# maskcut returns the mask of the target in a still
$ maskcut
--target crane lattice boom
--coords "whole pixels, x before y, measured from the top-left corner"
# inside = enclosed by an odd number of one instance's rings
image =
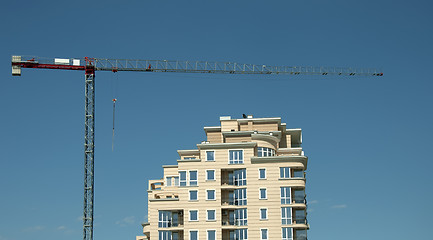
[[[384,75],[379,70],[375,69],[355,68],[333,67],[286,66],[270,66],[264,65],[244,64],[229,62],[190,61],[168,60],[145,60],[123,59],[87,58],[82,59],[76,58],[67,59],[53,58],[27,57],[23,57],[19,56],[16,60],[12,59],[12,64],[16,69],[21,68],[42,68],[57,69],[84,70],[87,62],[91,59],[94,67],[96,71],[132,71],[155,72],[173,72],[196,73],[210,73],[233,74],[291,74],[296,75],[300,74],[311,75],[341,75],[376,76]]]

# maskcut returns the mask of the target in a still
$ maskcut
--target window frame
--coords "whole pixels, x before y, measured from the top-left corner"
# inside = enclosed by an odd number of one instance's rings
[[[206,189],[206,200],[209,201],[216,201],[216,190],[214,189]],[[209,192],[212,191],[214,192],[214,198],[213,199],[209,199]]]
[[[268,220],[268,208],[260,208],[259,211],[259,220],[263,220],[262,221],[264,220]],[[265,218],[262,218],[262,210],[265,210]]]
[[[265,168],[259,168],[258,171],[258,175],[259,173],[258,178],[260,180],[266,180],[267,178],[267,169]],[[261,170],[264,170],[264,176],[262,179],[261,174]]]
[[[209,240],[209,231],[213,231],[214,233],[214,239],[217,240],[217,230],[215,229],[207,229],[206,232],[206,239]]]
[[[291,227],[282,227],[282,236],[281,234],[282,240],[293,240],[293,228]],[[286,238],[284,238],[284,232],[287,232],[288,234],[289,231],[284,231],[286,230],[290,230],[290,235],[291,236],[286,236]]]
[[[194,189],[192,189],[188,191],[189,195],[188,193],[189,199],[189,201],[198,201],[199,199],[198,190]],[[195,199],[191,199],[191,192],[196,192],[197,196],[197,198]]]
[[[292,171],[291,167],[280,167],[280,179],[288,179],[292,178],[292,176],[291,171]],[[288,168],[288,176],[285,176],[286,171],[283,170],[287,168]],[[282,175],[283,172],[283,177]]]
[[[259,200],[265,200],[269,199],[267,197],[267,188],[265,187],[260,187],[259,190]],[[265,196],[266,197],[262,198],[262,190],[266,190],[264,191],[265,195]]]
[[[214,169],[206,169],[206,181],[216,181],[216,170]],[[208,176],[208,171],[213,171],[213,179],[209,179]]]
[[[188,182],[188,186],[198,186],[198,181],[199,177],[198,170],[196,169],[191,169],[193,170],[188,170],[188,178],[187,176]],[[196,172],[196,178],[197,176],[196,180],[192,180],[191,179],[191,172]],[[192,185],[191,182],[193,181],[197,184],[196,185]]]
[[[206,157],[206,161],[213,162],[215,161],[215,151],[213,150],[207,150],[209,151],[205,151]],[[208,159],[208,152],[213,152],[213,159],[211,160]]]
[[[293,208],[291,207],[281,207],[281,224],[284,225],[289,225],[293,224]],[[284,219],[286,222],[287,223],[283,223]],[[290,213],[290,217],[289,215]]]
[[[260,240],[268,240],[269,238],[269,232],[268,228],[260,228]],[[261,231],[265,230],[266,232],[266,238],[263,238],[263,232]]]
[[[216,221],[216,209],[207,209],[206,212],[206,221],[213,221],[211,222]],[[213,219],[209,219],[209,211],[213,211],[214,213],[214,217]]]
[[[228,163],[229,165],[244,164],[244,149],[229,149],[228,152]],[[231,152],[235,152],[233,151],[237,151],[241,152],[242,158],[243,159],[231,159]]]
[[[285,205],[286,204],[291,204],[292,202],[292,187],[282,186],[280,188],[280,203]],[[288,197],[287,194],[284,196],[283,197],[283,192],[287,193],[287,192],[289,193]],[[284,187],[284,191],[282,191],[283,189]]]
[[[166,176],[165,181],[165,186],[170,187],[172,186],[173,178],[173,176]]]
[[[190,222],[198,222],[199,220],[199,210],[197,209],[191,209],[189,210],[188,211],[189,215],[188,220]],[[192,220],[191,217],[191,212],[194,211],[197,213],[197,218],[196,220]]]
[[[184,170],[178,171],[179,173],[179,186],[184,187],[188,186],[188,171]],[[182,180],[181,173],[185,173],[185,180]],[[184,183],[184,185],[181,184]]]
[[[197,234],[197,240],[199,240],[199,230],[197,229],[190,229],[189,232],[189,238],[187,239],[191,239],[191,232],[196,232]]]

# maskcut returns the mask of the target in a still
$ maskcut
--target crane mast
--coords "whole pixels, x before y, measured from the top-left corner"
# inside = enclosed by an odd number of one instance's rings
[[[383,76],[383,73],[375,69],[344,68],[330,67],[277,66],[242,64],[229,62],[187,61],[151,60],[121,59],[87,58],[45,58],[29,56],[12,56],[12,76],[21,76],[21,68],[28,68],[70,70],[77,70],[84,71],[85,75],[85,120],[84,143],[84,200],[83,223],[83,240],[93,240],[94,193],[94,169],[95,129],[95,71],[110,71],[114,72],[121,71],[156,72],[199,73],[242,74],[270,74],[309,75],[378,76]]]

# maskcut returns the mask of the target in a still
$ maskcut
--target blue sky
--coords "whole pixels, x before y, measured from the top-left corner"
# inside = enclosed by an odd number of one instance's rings
[[[147,213],[146,196],[147,180],[162,177],[161,164],[176,164],[177,149],[190,149],[205,138],[203,127],[217,125],[219,116],[228,115],[239,117],[244,113],[260,117],[281,117],[289,128],[303,128],[304,151],[309,157],[307,192],[309,203],[309,239],[429,239],[433,212],[432,159],[430,152],[433,116],[432,112],[433,20],[431,1],[224,1],[73,1],[25,1],[5,1],[0,9],[1,48],[0,69],[0,101],[2,105],[0,127],[0,240],[33,239],[82,239],[84,75],[80,72],[24,69],[22,77],[11,77],[10,56],[14,54],[50,57],[84,57],[227,61],[258,64],[276,65],[378,67],[386,74],[379,78],[361,78],[203,75],[193,74],[121,73],[96,72],[96,94],[95,239],[132,239],[141,234],[141,224]],[[111,151],[112,97],[117,97],[115,152]]]

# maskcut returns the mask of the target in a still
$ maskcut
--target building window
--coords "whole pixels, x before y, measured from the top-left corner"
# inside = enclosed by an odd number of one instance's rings
[[[207,199],[205,200],[216,200],[215,191],[216,190],[207,190]]]
[[[275,150],[270,148],[264,147],[260,147],[256,148],[258,149],[258,157],[264,157],[275,156]]]
[[[296,223],[297,224],[307,224],[306,217],[306,213],[305,209],[296,209],[294,212],[294,220]]]
[[[216,210],[207,210],[207,221],[215,221],[216,219],[216,215],[215,217],[216,213]]]
[[[261,232],[261,238],[259,239],[264,240],[268,240],[268,229],[262,229],[260,230]]]
[[[206,170],[206,180],[215,180],[215,170]]]
[[[267,192],[266,188],[260,188],[259,193],[260,191],[259,199],[267,199]]]
[[[187,172],[185,171],[179,171],[180,181],[180,186],[186,186],[187,184]]]
[[[216,230],[207,230],[207,240],[216,240]]]
[[[282,229],[282,240],[293,240],[293,237],[292,228],[284,227]]]
[[[179,177],[174,177],[174,186],[179,186]]]
[[[246,179],[246,169],[237,169],[239,170],[234,170],[233,174],[229,174],[229,185],[242,186],[246,185],[247,180]]]
[[[166,186],[171,186],[172,184],[172,177],[166,177]]]
[[[234,205],[240,206],[243,205],[247,205],[247,198],[246,189],[244,188],[242,189],[235,189],[234,191],[234,195],[233,199],[234,201]]]
[[[206,160],[209,161],[215,161],[215,152],[213,151],[206,151]]]
[[[189,221],[198,221],[198,210],[189,210]]]
[[[286,179],[290,178],[290,168],[288,167],[280,167],[280,178],[282,179]]]
[[[196,159],[196,157],[184,157],[185,160],[189,160]]]
[[[190,230],[190,238],[188,239],[193,240],[198,240],[198,230]]]
[[[172,232],[170,231],[158,231],[159,235],[159,240],[172,240]]]
[[[229,164],[243,164],[243,150],[229,150]]]
[[[198,180],[197,171],[189,171],[189,179],[190,177],[189,185],[192,186],[197,186],[198,184]]]
[[[280,188],[281,194],[280,192],[281,200],[281,204],[291,204],[291,188],[289,187],[282,187]]]
[[[281,213],[282,225],[287,225],[292,224],[292,208],[288,207],[282,207],[281,209]]]
[[[296,240],[307,240],[307,231],[304,229],[297,229],[296,231],[295,229],[295,234]]]
[[[171,227],[171,220],[172,216],[171,211],[159,211],[159,216],[158,227],[161,228],[166,228]]]
[[[229,233],[229,239],[232,240],[247,240],[248,238],[248,230],[246,229],[237,229],[235,230],[231,230]]]
[[[267,212],[267,208],[261,208],[260,211],[260,220],[267,220],[268,218]]]
[[[261,168],[260,170],[259,168],[259,179],[266,179],[266,169],[265,168]]]
[[[304,170],[302,169],[294,169],[293,173],[293,177],[296,178],[304,178]]]
[[[197,201],[198,199],[198,191],[196,190],[190,190],[189,193],[189,200],[192,201]]]
[[[238,226],[246,226],[247,224],[247,209],[245,208],[241,209],[235,209],[234,213],[235,225]]]
[[[294,202],[297,203],[305,203],[305,189],[294,189]]]

